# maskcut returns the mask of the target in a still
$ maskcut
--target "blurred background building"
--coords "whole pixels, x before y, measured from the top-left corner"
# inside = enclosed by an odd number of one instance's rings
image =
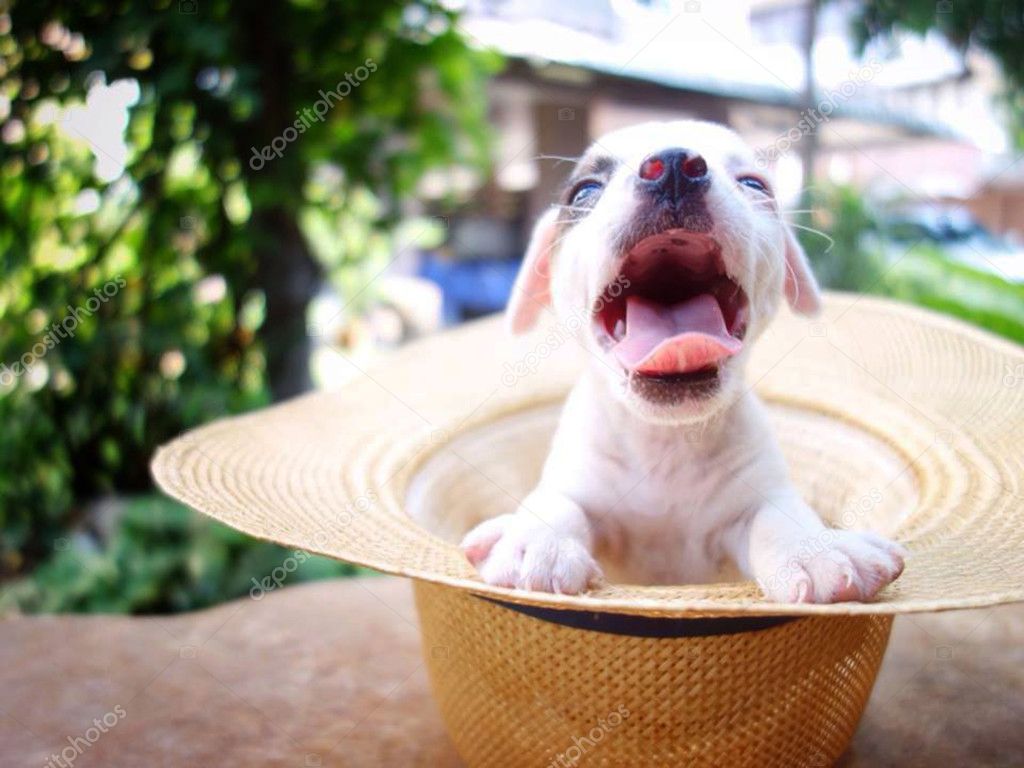
[[[860,4],[846,1],[820,5],[806,0],[743,0],[725,3],[690,0],[605,0],[550,3],[539,0],[469,0],[460,26],[474,45],[498,49],[509,59],[505,70],[488,84],[489,118],[497,134],[492,175],[435,171],[423,180],[420,199],[429,210],[449,210],[438,204],[453,197],[470,201],[437,218],[447,230],[442,244],[396,266],[394,272],[417,275],[437,285],[437,316],[426,319],[430,328],[497,311],[503,306],[533,219],[553,200],[574,159],[600,134],[635,122],[691,118],[721,122],[737,130],[772,166],[783,205],[795,210],[810,183],[854,186],[877,207],[889,211],[893,234],[882,246],[895,251],[922,235],[982,269],[1019,280],[1024,276],[1017,240],[1024,232],[1024,169],[1013,165],[1006,111],[998,99],[1006,86],[995,60],[980,50],[957,51],[939,32],[871,42],[860,52],[851,32]],[[802,119],[812,121],[817,130],[792,132]]]

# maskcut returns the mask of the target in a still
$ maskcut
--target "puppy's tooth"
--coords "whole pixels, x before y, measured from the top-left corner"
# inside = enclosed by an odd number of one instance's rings
[[[620,341],[624,337],[625,333],[625,324],[624,320],[620,318],[616,323],[614,327],[612,336],[616,341]]]

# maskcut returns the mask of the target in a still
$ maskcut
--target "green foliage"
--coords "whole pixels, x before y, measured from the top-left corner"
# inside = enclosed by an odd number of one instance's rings
[[[202,608],[225,600],[248,595],[260,599],[271,590],[302,581],[354,573],[356,567],[264,542],[255,542],[241,533],[196,514],[181,505],[158,496],[137,498],[126,503],[117,528],[109,544],[101,550],[74,539],[58,539],[58,552],[28,578],[9,585],[0,595],[0,613],[7,606],[29,611],[76,611],[121,613],[167,613]]]
[[[995,275],[961,264],[950,262],[940,251],[919,245],[894,264],[885,276],[885,293],[889,296],[955,316],[1024,345],[1024,285],[1013,284]]]
[[[1020,343],[1024,343],[1024,285],[1011,283],[998,276],[952,260],[935,246],[922,242],[897,245],[882,253],[887,230],[856,189],[841,185],[819,187],[812,200],[816,214],[812,224],[835,242],[823,249],[821,235],[801,230],[800,238],[812,262],[817,279],[827,288],[876,294],[926,307],[954,316]]]
[[[812,225],[828,236],[804,229],[799,231],[799,238],[812,263],[816,275],[821,283],[833,289],[851,291],[871,291],[877,287],[882,272],[883,258],[868,242],[868,236],[878,230],[874,218],[862,196],[853,187],[837,185],[822,188],[808,197],[811,207],[819,213],[812,220]]]
[[[4,254],[0,290],[0,417],[9,434],[0,446],[0,555],[6,571],[15,571],[48,554],[53,539],[76,517],[76,502],[110,490],[135,491],[149,487],[147,460],[158,444],[189,425],[266,402],[261,352],[253,342],[259,315],[242,311],[246,296],[198,263],[194,245],[207,219],[185,218],[184,203],[149,209],[133,204],[134,192],[123,184],[101,186],[91,178],[89,149],[62,135],[44,116],[51,109],[42,103],[26,115],[26,141],[5,149],[0,170],[0,247]],[[197,201],[211,192],[201,176],[176,181],[176,195]],[[94,213],[78,213],[76,201],[94,200]],[[168,237],[166,243],[149,245],[153,233]]]
[[[940,32],[959,50],[964,51],[971,43],[991,53],[1000,64],[1008,82],[1006,98],[1016,126],[1016,144],[1024,148],[1024,0],[866,0],[862,5],[854,30],[862,46],[869,40],[889,35],[896,29],[908,30],[922,35],[932,30]]]
[[[286,394],[288,377],[304,382],[305,308],[324,274],[344,292],[368,296],[354,276],[387,253],[387,231],[400,219],[404,202],[427,170],[457,165],[481,171],[489,154],[484,78],[500,64],[495,56],[468,48],[452,13],[436,2],[327,0],[239,3],[222,0],[0,0],[0,365],[0,417],[7,433],[0,443],[0,579],[24,572],[49,557],[39,576],[54,586],[61,572],[96,590],[32,603],[78,609],[118,604],[117,589],[135,588],[101,569],[130,562],[111,551],[88,565],[53,549],[81,520],[86,502],[102,493],[148,491],[148,461],[157,445],[190,426],[269,402],[268,389]],[[105,83],[136,92],[127,118],[123,175],[97,172],[97,164],[119,159],[118,129],[107,139],[87,138],[69,119]],[[198,604],[141,587],[143,595],[123,595],[133,611]],[[137,566],[139,583],[171,585]],[[122,548],[138,536],[125,531]],[[328,109],[316,112],[333,89]],[[181,536],[201,534],[186,525]]]

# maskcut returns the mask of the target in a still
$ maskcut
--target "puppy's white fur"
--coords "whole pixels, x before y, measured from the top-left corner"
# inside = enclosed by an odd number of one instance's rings
[[[620,272],[622,236],[649,204],[637,190],[637,170],[646,157],[669,148],[684,147],[706,159],[710,184],[703,194],[712,236],[719,245],[727,274],[747,295],[749,312],[743,351],[719,363],[718,388],[711,394],[665,401],[644,396],[590,328],[581,333],[595,360],[569,395],[539,484],[515,512],[483,522],[465,537],[462,547],[485,581],[500,586],[578,594],[604,579],[594,555],[598,553],[618,580],[634,583],[700,583],[739,574],[756,580],[769,598],[785,602],[828,602],[871,599],[903,571],[903,548],[873,533],[829,530],[793,487],[760,403],[744,386],[742,371],[749,347],[774,315],[784,294],[797,312],[812,313],[818,308],[818,289],[802,252],[770,196],[736,183],[738,178],[756,173],[752,152],[732,131],[706,122],[647,123],[601,137],[580,161],[577,175],[604,157],[600,198],[570,224],[565,206],[555,206],[539,220],[507,313],[514,332],[526,331],[549,304],[560,317],[588,316]]]

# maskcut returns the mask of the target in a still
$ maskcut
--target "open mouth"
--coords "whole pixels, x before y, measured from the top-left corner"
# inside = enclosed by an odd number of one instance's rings
[[[594,316],[599,343],[610,352],[628,373],[675,382],[699,382],[716,376],[721,363],[742,349],[748,314],[746,293],[727,274],[718,243],[709,236],[680,229],[671,229],[642,240],[631,248],[622,263],[619,274],[605,289],[595,305]]]

